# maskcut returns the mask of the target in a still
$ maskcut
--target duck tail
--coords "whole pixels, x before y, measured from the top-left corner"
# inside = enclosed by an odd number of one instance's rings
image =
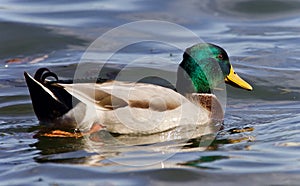
[[[52,122],[56,119],[63,115],[73,108],[72,103],[72,96],[68,93],[61,86],[57,86],[54,82],[50,83],[46,78],[52,77],[58,81],[57,75],[52,72],[46,68],[39,68],[33,77],[25,71],[24,76],[28,87],[34,111],[38,119],[42,122]]]

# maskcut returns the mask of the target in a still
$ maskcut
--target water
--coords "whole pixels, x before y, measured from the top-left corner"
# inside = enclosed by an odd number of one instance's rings
[[[270,0],[208,1],[133,1],[71,1],[32,1],[15,0],[1,2],[0,9],[0,88],[0,176],[2,185],[38,185],[42,184],[53,185],[87,184],[96,185],[180,185],[184,184],[227,185],[297,185],[299,181],[300,124],[299,41],[300,5],[299,1]],[[199,138],[191,139],[183,149],[176,148],[176,153],[171,152],[173,142],[162,141],[149,144],[147,140],[154,140],[154,136],[136,138],[129,136],[117,136],[118,140],[133,144],[138,141],[145,144],[121,146],[115,143],[105,134],[99,134],[102,141],[93,146],[88,139],[34,137],[40,125],[33,112],[27,88],[23,78],[23,71],[33,72],[40,67],[48,67],[64,78],[72,78],[76,67],[87,46],[103,33],[117,26],[133,21],[145,19],[163,20],[179,24],[193,31],[205,41],[219,44],[228,51],[232,63],[239,74],[253,85],[255,91],[249,92],[227,87],[227,105],[224,126],[208,149],[204,150],[199,147]],[[115,56],[112,67],[119,68],[121,64],[127,63],[141,56],[152,54],[179,62],[182,54],[176,50],[170,50],[159,45],[151,44],[144,47],[136,46]],[[167,65],[159,64],[142,64],[150,68],[160,68],[169,72],[175,71]],[[149,161],[158,163],[145,166],[128,166],[125,164],[142,164]],[[178,35],[174,42],[181,43],[186,39],[184,35]],[[165,161],[159,162],[163,156]]]

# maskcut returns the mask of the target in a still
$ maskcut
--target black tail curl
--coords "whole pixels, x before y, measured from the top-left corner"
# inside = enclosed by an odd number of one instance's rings
[[[34,76],[34,79],[38,81],[43,84],[46,84],[46,81],[45,80],[49,77],[53,77],[57,83],[58,81],[58,77],[55,73],[51,72],[48,68],[41,68],[37,70]]]

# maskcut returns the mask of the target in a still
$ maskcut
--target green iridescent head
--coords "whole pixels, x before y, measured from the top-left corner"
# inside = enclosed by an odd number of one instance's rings
[[[212,89],[217,87],[220,83],[225,82],[237,87],[242,88],[248,90],[252,90],[252,87],[246,82],[239,77],[234,71],[229,61],[229,58],[225,50],[218,46],[213,44],[205,43],[201,43],[193,46],[189,48],[187,48],[183,56],[183,59],[179,66],[178,70],[177,79],[177,87],[178,92],[183,93],[191,92],[206,93],[210,93]]]

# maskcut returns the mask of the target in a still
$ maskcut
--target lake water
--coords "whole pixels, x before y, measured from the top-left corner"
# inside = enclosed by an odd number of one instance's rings
[[[280,185],[298,185],[300,180],[300,72],[300,12],[300,2],[295,0],[232,0],[148,1],[123,0],[109,1],[72,1],[2,0],[0,7],[0,164],[0,175],[1,185],[153,185]],[[212,138],[213,142],[205,149],[199,147],[200,137],[192,139],[181,148],[172,151],[172,146],[176,142],[160,140],[155,142],[147,141],[157,139],[157,135],[137,138],[130,136],[119,136],[115,138],[126,143],[123,147],[113,142],[108,134],[99,134],[101,141],[94,145],[86,138],[34,138],[40,125],[33,111],[28,90],[23,77],[23,71],[34,73],[38,68],[48,67],[62,77],[68,79],[72,78],[77,64],[88,46],[97,38],[106,32],[120,25],[141,20],[160,20],[178,24],[192,31],[205,41],[218,44],[227,50],[235,70],[245,79],[253,85],[254,91],[250,92],[233,88],[227,86],[227,103],[223,129],[218,132],[216,137],[207,135],[204,138]],[[175,62],[170,64],[158,63],[143,63],[143,67],[159,69],[169,73],[175,72],[175,68],[170,67],[181,60],[182,53],[154,43],[145,46],[135,45],[112,58],[113,67],[117,68],[142,56],[154,55]],[[172,41],[176,43],[185,43],[186,36],[178,34]],[[115,43],[108,43],[108,47]],[[169,34],[163,33],[161,37]]]

